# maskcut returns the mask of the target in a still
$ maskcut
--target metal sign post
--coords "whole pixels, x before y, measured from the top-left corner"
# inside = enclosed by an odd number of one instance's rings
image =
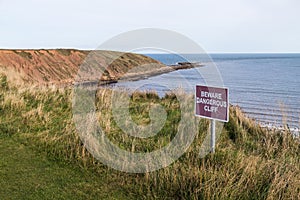
[[[210,126],[211,130],[211,152],[214,153],[215,153],[215,149],[216,137],[216,131],[215,133],[216,125],[216,120],[212,119],[211,120],[211,125],[210,123],[211,127]]]
[[[228,88],[221,88],[204,86],[196,85],[195,98],[195,115],[198,116],[205,118],[211,119],[210,127],[211,131],[211,152],[213,153],[215,152],[216,140],[216,120],[224,122],[228,122],[229,110],[229,101]]]

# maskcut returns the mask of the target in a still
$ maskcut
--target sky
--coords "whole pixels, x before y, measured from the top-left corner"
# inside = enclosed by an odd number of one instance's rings
[[[215,53],[228,53],[232,52],[243,53],[249,52],[258,53],[281,53],[300,52],[300,0],[294,0],[166,0],[59,0],[0,0],[0,49],[72,48],[81,49],[94,49],[112,37],[125,32],[142,28],[157,28],[171,30],[182,34],[193,40],[208,52]]]

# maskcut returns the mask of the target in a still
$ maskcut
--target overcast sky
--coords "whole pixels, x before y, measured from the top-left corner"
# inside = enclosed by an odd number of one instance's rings
[[[192,39],[209,52],[300,52],[300,0],[84,0],[0,0],[0,48],[64,48],[93,49],[112,37],[124,32],[141,28],[163,28],[181,33]]]

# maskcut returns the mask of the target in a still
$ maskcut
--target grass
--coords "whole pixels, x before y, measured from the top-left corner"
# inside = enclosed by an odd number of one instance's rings
[[[31,53],[25,51],[19,50],[14,50],[14,52],[24,58],[28,59],[32,59],[32,57]]]
[[[115,188],[110,176],[109,178],[104,174],[96,174],[88,171],[77,166],[64,163],[56,160],[55,162],[42,152],[38,152],[34,150],[29,146],[23,144],[14,137],[5,137],[1,136],[0,139],[0,199],[125,199],[130,198],[116,187]]]
[[[62,55],[65,56],[70,56],[71,55],[71,51],[73,50],[70,49],[57,49],[56,51]]]
[[[181,158],[168,167],[152,172],[141,174],[131,174],[117,171],[102,164],[93,158],[79,138],[72,120],[72,90],[65,88],[42,88],[16,89],[4,82],[0,89],[0,100],[1,170],[6,170],[1,175],[0,188],[7,188],[3,195],[8,195],[16,186],[22,190],[14,197],[20,197],[24,191],[32,190],[40,184],[41,188],[28,197],[37,200],[44,194],[43,198],[53,199],[53,193],[58,198],[97,198],[114,197],[121,200],[127,197],[131,199],[254,199],[300,199],[300,148],[299,139],[293,137],[289,130],[279,131],[269,131],[260,127],[253,121],[245,117],[241,110],[237,107],[230,107],[230,121],[226,124],[218,141],[215,154],[199,158],[199,151],[209,126],[209,121],[203,119],[198,122],[199,132],[191,146]],[[138,139],[123,133],[112,118],[110,98],[113,92],[109,89],[102,89],[97,92],[97,114],[100,126],[106,131],[107,137],[121,148],[133,152],[147,152],[162,147],[170,142],[178,129],[182,110],[175,95],[169,94],[161,99],[153,92],[145,92],[135,93],[130,96],[130,113],[134,122],[141,125],[146,125],[150,123],[149,112],[153,105],[160,104],[166,111],[166,123],[156,136],[146,139]],[[29,169],[32,174],[28,177],[17,169]],[[25,185],[27,179],[31,183]],[[49,174],[55,174],[50,179]],[[27,161],[32,158],[32,162]],[[81,189],[77,191],[80,185]]]

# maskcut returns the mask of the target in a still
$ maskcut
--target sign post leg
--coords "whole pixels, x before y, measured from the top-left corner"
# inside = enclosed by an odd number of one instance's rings
[[[215,141],[216,137],[215,130],[216,126],[214,125],[216,125],[216,121],[213,119],[211,119],[211,153],[215,153]]]

